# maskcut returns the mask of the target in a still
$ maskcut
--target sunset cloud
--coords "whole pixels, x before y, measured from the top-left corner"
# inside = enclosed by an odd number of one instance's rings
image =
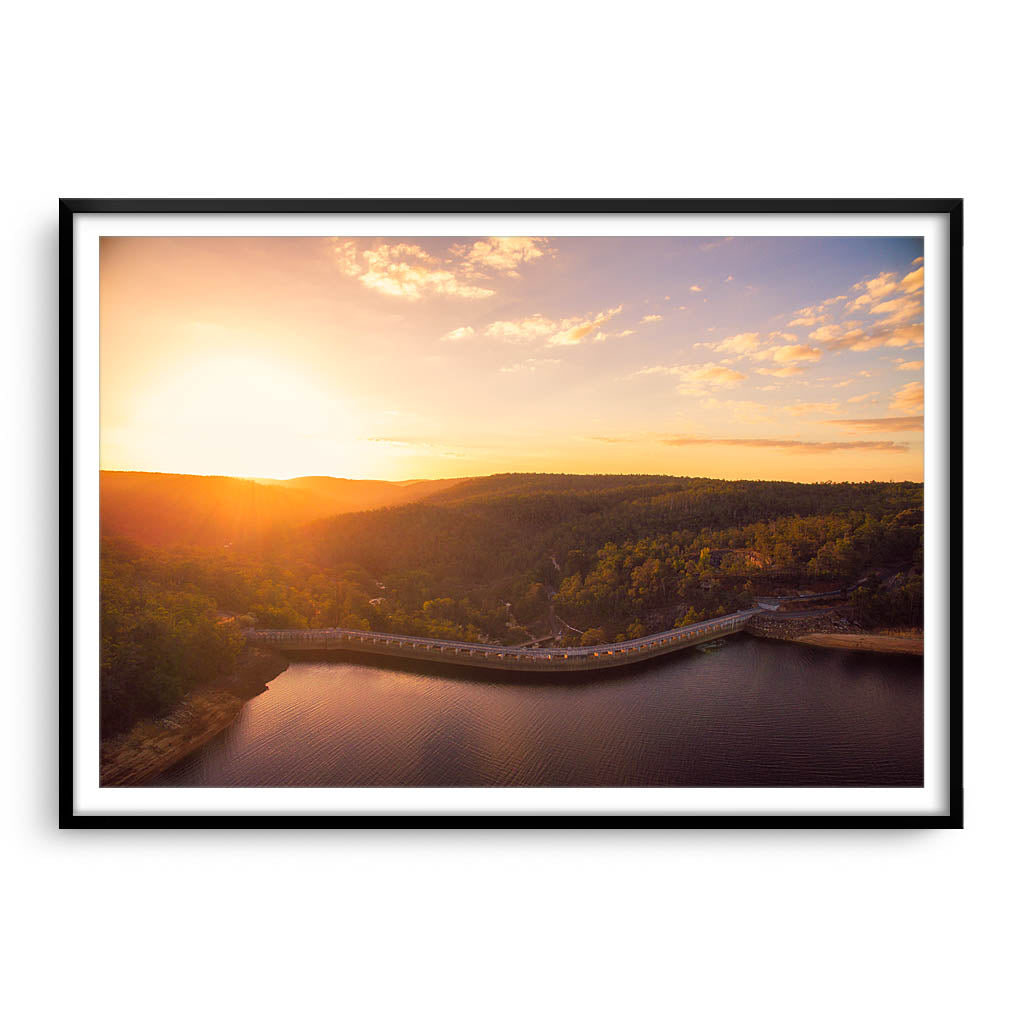
[[[848,442],[826,441],[802,441],[793,439],[672,437],[662,439],[662,443],[672,446],[710,445],[752,448],[764,448],[784,450],[796,454],[816,454],[830,452],[859,451],[872,451],[894,453],[902,453],[908,451],[908,445],[902,442],[884,441],[856,441]]]
[[[561,359],[543,358],[530,358],[521,362],[500,368],[500,373],[509,373],[532,372],[545,367],[551,367],[560,365]]]
[[[845,400],[849,403],[860,403],[875,398],[880,392],[874,391],[875,392],[866,393],[850,397]]]
[[[888,326],[906,322],[920,315],[923,310],[923,301],[919,295],[902,295],[879,304],[871,308],[870,313],[873,317],[886,314],[886,318],[876,322],[877,326]]]
[[[849,350],[856,351],[867,351],[880,347],[898,347],[919,346],[923,345],[923,324],[918,323],[893,328],[889,330],[882,329],[882,325],[870,332],[858,327],[851,330],[844,330],[825,343],[831,351]]]
[[[360,250],[354,239],[332,239],[331,251],[338,269],[343,275],[358,279],[365,287],[382,294],[411,301],[419,300],[432,295],[463,298],[484,298],[494,295],[495,291],[470,282],[442,259],[431,255],[418,245],[403,243],[383,243],[374,248]]]
[[[804,373],[803,368],[793,365],[783,366],[785,367],[767,369],[763,368],[757,370],[757,374],[783,378],[801,375]]]
[[[685,395],[703,395],[717,389],[734,387],[747,378],[746,374],[712,362],[701,364],[695,364],[672,366],[659,366],[644,368],[633,375],[666,375],[675,378],[678,392]]]
[[[807,361],[816,362],[822,357],[822,350],[808,345],[787,345],[772,349],[772,357],[775,362],[784,363]]]
[[[825,324],[809,334],[809,339],[823,343],[831,343],[862,326],[862,321],[854,320],[848,320],[841,323]]]
[[[922,411],[924,406],[924,391],[923,384],[919,381],[912,381],[904,385],[895,392],[890,403],[890,408],[909,413]]]
[[[464,339],[474,335],[476,330],[471,326],[465,326],[456,328],[442,336],[442,340],[448,340],[452,341]]]
[[[462,268],[467,271],[478,271],[482,269],[502,273],[511,277],[519,277],[518,267],[523,264],[535,261],[554,253],[547,245],[548,239],[540,237],[493,237],[479,240],[470,245],[459,244],[452,247],[450,251],[462,260]]]
[[[885,272],[873,278],[859,282],[853,286],[853,290],[862,293],[847,304],[847,309],[854,310],[873,305],[896,290],[898,286],[896,279],[897,275],[893,272]]]
[[[520,343],[541,341],[547,339],[559,330],[559,323],[536,313],[518,320],[497,321],[490,324],[484,331],[485,336],[499,338],[503,340]]]
[[[837,412],[839,408],[838,403],[808,402],[791,404],[783,407],[783,410],[788,413],[799,416],[816,414],[818,415]]]
[[[923,369],[923,361],[916,360],[914,361],[901,361],[896,364],[895,369],[899,371],[915,371]]]
[[[484,331],[484,335],[516,343],[541,343],[553,347],[576,346],[593,335],[592,341],[600,335],[599,328],[622,311],[622,305],[606,311],[581,317],[572,317],[555,320],[536,314],[518,320],[494,321]]]
[[[658,314],[650,314],[643,317],[642,316],[641,323],[652,323],[660,321],[664,318]]]
[[[589,319],[579,318],[571,318],[561,321],[561,330],[547,341],[550,346],[573,346],[579,344],[600,327],[622,311],[623,305],[619,306],[594,316]]]
[[[922,289],[923,285],[924,270],[922,266],[907,274],[901,281],[899,286],[900,290],[906,293],[912,293]]]
[[[689,287],[690,291],[694,293],[698,293],[702,292],[702,288],[698,285],[694,284]]]
[[[823,421],[834,425],[846,428],[848,433],[877,432],[897,433],[923,430],[923,416],[908,416],[904,417],[891,417],[860,419],[842,419]]]
[[[747,354],[757,350],[761,344],[759,332],[749,332],[731,336],[716,344],[712,343],[705,343],[717,351],[741,354]]]

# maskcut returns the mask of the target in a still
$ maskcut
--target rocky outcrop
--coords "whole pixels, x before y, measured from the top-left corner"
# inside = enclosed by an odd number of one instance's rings
[[[264,691],[267,683],[288,667],[288,659],[274,651],[249,645],[241,654],[232,673],[211,685],[188,695],[165,717],[159,720],[140,722],[129,732],[101,744],[100,763],[100,786],[125,786],[142,785],[198,749],[229,726],[235,719],[246,701]]]
[[[222,691],[205,691],[188,695],[164,720],[140,722],[128,733],[101,744],[100,786],[130,786],[143,784],[196,750],[225,729],[234,721],[244,703],[242,697]]]
[[[812,633],[849,633],[858,631],[856,625],[844,614],[843,610],[830,610],[797,617],[777,617],[767,614],[753,616],[746,624],[745,631],[757,636],[775,639],[790,640]]]

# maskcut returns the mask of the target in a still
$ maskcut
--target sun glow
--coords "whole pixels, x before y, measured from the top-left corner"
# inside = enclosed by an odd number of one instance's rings
[[[356,425],[342,398],[328,395],[309,375],[275,360],[251,356],[219,354],[188,361],[172,368],[133,396],[132,422],[160,441],[152,454],[152,468],[160,471],[285,478],[330,465],[332,475],[352,475],[365,469],[365,457],[357,450]],[[109,439],[112,458],[104,460],[109,468],[116,468],[117,434]]]

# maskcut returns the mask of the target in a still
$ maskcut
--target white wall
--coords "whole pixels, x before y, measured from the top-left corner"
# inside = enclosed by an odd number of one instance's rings
[[[672,4],[217,5],[184,1],[164,9],[124,3],[18,5],[5,13],[3,250],[4,431],[8,487],[3,612],[9,640],[3,748],[5,896],[2,958],[15,1019],[306,1021],[330,1016],[350,1020],[917,1020],[1004,1019],[1018,962],[1020,663],[1008,654],[1012,633],[984,620],[995,609],[1017,617],[1014,577],[1020,502],[1018,449],[1021,327],[1016,323],[1021,230],[1017,46],[1020,12],[996,4]],[[958,832],[301,834],[57,833],[55,829],[56,527],[56,197],[85,196],[507,196],[967,196],[967,286],[967,830]]]

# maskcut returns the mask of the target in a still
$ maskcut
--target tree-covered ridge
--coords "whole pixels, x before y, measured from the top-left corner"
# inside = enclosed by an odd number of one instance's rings
[[[486,583],[514,573],[532,573],[541,581],[554,582],[548,571],[552,554],[557,562],[581,550],[591,559],[607,543],[622,543],[684,530],[697,533],[773,522],[781,518],[858,512],[881,517],[922,507],[923,491],[920,484],[804,484],[651,477],[562,477],[542,475],[512,475],[462,483],[429,500],[399,508],[344,516],[312,525],[301,535],[281,542],[321,564],[355,563],[374,573],[413,569],[469,582]]]

